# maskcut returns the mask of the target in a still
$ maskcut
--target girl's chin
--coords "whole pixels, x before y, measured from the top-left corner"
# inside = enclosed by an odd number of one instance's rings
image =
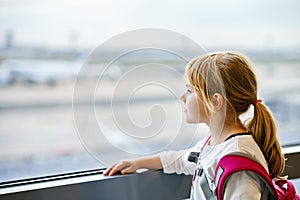
[[[186,117],[186,122],[190,124],[192,124],[199,123],[194,120],[187,118]]]
[[[199,119],[192,118],[188,115],[186,115],[186,123],[193,124],[198,124],[203,122]]]

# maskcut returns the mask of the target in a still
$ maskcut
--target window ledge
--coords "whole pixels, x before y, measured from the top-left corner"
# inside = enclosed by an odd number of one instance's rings
[[[130,200],[141,199],[145,200],[156,199],[183,199],[189,197],[191,180],[191,176],[172,174],[165,174],[161,171],[146,171],[127,175],[103,176],[101,170],[89,172],[89,174],[83,174],[86,172],[73,173],[73,174],[42,178],[37,181],[32,180],[32,181],[15,182],[9,186],[9,184],[0,186],[0,199],[8,199],[12,200],[17,199],[30,199],[34,200],[41,199],[50,200],[54,199],[58,200],[63,199],[87,199],[91,200],[95,199],[119,199]],[[287,159],[284,174],[289,176],[289,179],[300,178],[300,171],[298,170],[300,166],[300,145],[294,145],[296,146],[283,147],[283,151]]]
[[[104,176],[101,174],[91,175],[73,178],[67,178],[59,180],[53,180],[16,186],[4,188],[0,189],[0,199],[33,199],[31,200],[40,199],[50,200],[55,199],[57,200],[62,199],[87,199],[91,200],[95,199],[122,199],[126,200],[143,199],[147,200],[154,199],[183,199],[189,197],[189,186],[191,183],[191,176],[172,174],[165,174],[161,171],[147,171],[145,172],[126,175],[108,176]]]

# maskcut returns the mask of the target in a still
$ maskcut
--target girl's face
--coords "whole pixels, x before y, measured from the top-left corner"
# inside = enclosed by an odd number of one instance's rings
[[[186,89],[185,93],[181,96],[181,100],[183,101],[184,105],[184,111],[186,114],[186,121],[189,123],[204,123],[208,124],[209,120],[209,119],[205,111],[206,107],[196,93],[193,88],[190,84],[186,84]]]

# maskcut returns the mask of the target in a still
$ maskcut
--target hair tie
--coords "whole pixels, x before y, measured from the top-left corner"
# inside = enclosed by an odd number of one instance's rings
[[[254,106],[257,104],[255,103],[262,102],[262,100],[260,99],[255,100],[252,104]]]

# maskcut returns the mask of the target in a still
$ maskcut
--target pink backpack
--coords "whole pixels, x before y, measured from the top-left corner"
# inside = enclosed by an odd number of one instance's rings
[[[216,167],[214,180],[217,187],[217,196],[218,200],[221,200],[223,197],[225,187],[224,186],[226,182],[230,175],[237,172],[242,171],[249,171],[254,172],[259,175],[266,184],[269,190],[271,195],[271,199],[280,200],[300,200],[300,196],[296,194],[295,189],[292,183],[288,180],[282,180],[272,181],[272,180],[266,170],[260,164],[253,160],[242,155],[237,155],[231,154],[233,155],[227,155],[221,158]]]

